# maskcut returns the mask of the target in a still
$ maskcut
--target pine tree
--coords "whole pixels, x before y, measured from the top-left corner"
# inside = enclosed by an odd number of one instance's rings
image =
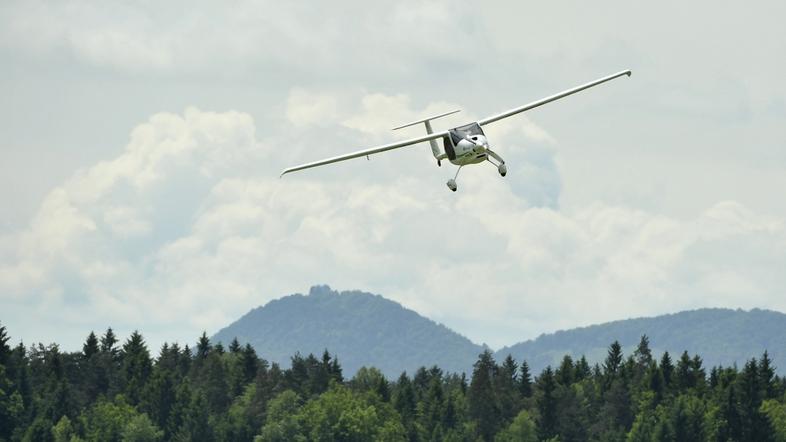
[[[613,382],[620,374],[622,366],[623,356],[621,346],[618,341],[615,340],[610,346],[607,352],[607,356],[603,364],[603,391],[610,389]]]
[[[292,390],[301,397],[309,397],[308,386],[309,376],[306,361],[298,351],[294,356],[291,357],[291,368],[285,371],[285,376],[288,388]]]
[[[207,336],[205,330],[200,337],[197,344],[197,349],[195,355],[196,360],[201,362],[205,360],[210,352],[212,348],[209,338]]]
[[[109,327],[101,338],[98,366],[95,382],[95,391],[97,395],[105,394],[111,396],[119,392],[119,378],[118,373],[120,366],[119,350],[116,346],[118,341],[111,327]]]
[[[623,356],[621,346],[618,341],[615,340],[611,345],[608,350],[606,359],[603,365],[604,372],[604,376],[612,378],[616,377],[619,371],[622,362]]]
[[[671,386],[673,378],[674,367],[670,356],[668,351],[665,351],[661,359],[660,365],[660,369],[664,382],[664,386],[667,390]]]
[[[394,407],[401,415],[405,421],[413,417],[415,413],[416,400],[415,393],[410,380],[405,371],[403,372],[397,380],[393,396],[393,403]]]
[[[519,368],[520,374],[518,380],[519,392],[522,397],[526,398],[532,396],[532,380],[528,364],[525,360],[522,360],[521,364]]]
[[[149,381],[143,390],[140,408],[149,415],[155,425],[162,429],[166,428],[172,411],[175,405],[177,389],[176,376],[176,371],[172,368],[167,368],[159,363],[154,369]]]
[[[11,348],[7,344],[10,338],[7,334],[5,326],[0,325],[0,365],[7,366],[11,355]]]
[[[421,431],[421,440],[428,440],[436,439],[435,432],[440,432],[444,430],[441,425],[443,415],[444,399],[444,394],[441,379],[436,377],[432,377],[427,392],[418,405],[418,425]]]
[[[558,412],[556,394],[557,385],[553,371],[548,365],[537,380],[537,387],[536,402],[539,413],[538,426],[538,432],[539,436],[543,441],[557,436],[557,424]]]
[[[723,424],[719,429],[717,436],[717,440],[724,441],[737,441],[742,440],[743,428],[738,402],[739,402],[736,392],[736,387],[733,382],[726,388],[725,401],[720,406],[720,414]]]
[[[498,375],[496,379],[495,386],[497,391],[496,394],[499,400],[502,419],[505,425],[517,415],[520,408],[520,404],[519,395],[517,390],[518,382],[518,365],[509,353],[499,368]]]
[[[592,374],[591,369],[585,356],[583,354],[576,364],[575,369],[575,381],[578,382],[589,378]]]
[[[765,350],[759,362],[759,368],[760,384],[763,391],[763,399],[772,399],[776,397],[775,384],[774,386],[775,372],[775,367],[773,367],[767,351]]]
[[[84,392],[86,403],[93,403],[101,392],[102,387],[105,383],[103,376],[100,360],[101,352],[100,354],[99,342],[95,334],[91,331],[83,345],[80,364],[82,375],[79,382],[81,390]]]
[[[110,353],[113,357],[117,355],[118,351],[114,345],[118,342],[111,327],[106,330],[106,331],[101,340],[101,346],[100,351],[104,353]]]
[[[344,380],[342,372],[342,369],[337,357],[334,356],[331,363],[329,372],[332,379],[337,383],[343,383]]]
[[[132,405],[137,405],[140,399],[140,394],[146,383],[152,371],[152,362],[145,342],[142,336],[138,331],[134,331],[123,346],[121,355],[122,365],[121,371],[124,388],[124,393]]]
[[[573,361],[570,355],[565,355],[560,365],[557,369],[555,373],[555,378],[558,383],[564,386],[569,386],[573,383],[574,379],[574,366]]]
[[[85,360],[89,360],[90,359],[99,352],[99,343],[97,338],[95,334],[91,331],[83,345],[82,355]]]
[[[485,440],[492,440],[498,428],[501,416],[499,403],[494,391],[494,382],[498,370],[490,351],[486,350],[479,355],[479,360],[475,362],[471,381],[468,392],[469,412],[469,417],[477,422],[478,433]]]
[[[681,356],[677,364],[675,376],[676,385],[680,392],[684,392],[695,385],[695,377],[692,372],[692,361],[687,351],[684,351]]]
[[[211,352],[203,363],[203,365],[195,382],[199,386],[199,390],[207,404],[209,411],[216,414],[225,411],[230,402],[228,378],[226,369],[222,358],[220,354],[216,352]]]
[[[649,339],[646,334],[642,335],[639,343],[636,349],[633,354],[636,361],[637,366],[641,368],[642,370],[647,368],[653,361],[652,354],[649,345]]]
[[[260,362],[255,350],[248,342],[243,348],[241,352],[241,363],[243,384],[248,384],[255,378],[260,365]]]
[[[238,337],[234,337],[230,344],[229,349],[230,353],[236,354],[240,352],[241,348],[240,344],[237,338]]]
[[[769,422],[765,415],[761,412],[760,408],[763,401],[763,390],[761,386],[761,381],[760,368],[757,363],[756,359],[751,359],[746,364],[738,380],[740,387],[740,391],[741,431],[743,440],[760,441],[766,441],[770,439],[773,432]]]

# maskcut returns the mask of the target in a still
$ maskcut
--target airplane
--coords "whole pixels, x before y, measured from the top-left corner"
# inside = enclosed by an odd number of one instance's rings
[[[281,176],[293,172],[356,158],[363,157],[428,141],[438,166],[446,159],[458,168],[454,177],[447,182],[448,188],[455,193],[457,189],[456,179],[462,167],[487,161],[497,167],[499,174],[504,177],[507,173],[507,167],[504,159],[491,149],[482,127],[486,125],[532,109],[623,76],[631,76],[631,70],[625,70],[521,106],[474,122],[439,132],[434,132],[431,125],[432,120],[454,114],[461,110],[454,110],[408,123],[393,129],[397,130],[419,124],[424,123],[427,135],[420,137],[373,147],[346,154],[288,168],[282,171]],[[436,141],[442,139],[442,150]]]

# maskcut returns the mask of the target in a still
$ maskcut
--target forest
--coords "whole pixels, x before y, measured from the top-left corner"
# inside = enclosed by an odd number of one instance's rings
[[[321,356],[293,354],[289,368],[269,363],[249,345],[214,343],[203,333],[194,347],[165,344],[153,356],[142,335],[135,331],[123,341],[109,328],[100,337],[91,331],[79,352],[62,352],[56,344],[14,345],[5,327],[0,326],[0,441],[372,441],[750,441],[786,441],[786,379],[777,375],[767,352],[739,367],[704,367],[700,355],[653,355],[647,336],[642,336],[633,354],[624,355],[618,342],[611,343],[603,363],[590,365],[584,357],[575,360],[568,356],[539,373],[531,373],[526,361],[517,361],[509,356],[497,362],[489,350],[479,354],[470,375],[449,373],[434,365],[389,380],[373,367],[362,367],[350,378],[343,375],[339,358],[325,350]]]

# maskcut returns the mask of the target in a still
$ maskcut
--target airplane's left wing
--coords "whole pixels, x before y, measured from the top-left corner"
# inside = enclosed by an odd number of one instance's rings
[[[507,111],[478,121],[478,123],[482,126],[511,116],[543,105],[595,86],[625,75],[631,76],[631,70],[625,70],[573,88],[528,104]]]
[[[366,156],[383,152],[424,142],[441,138],[447,135],[448,131],[443,131],[438,133],[434,133],[421,137],[383,145],[370,148],[339,156],[329,158],[300,165],[285,169],[281,174],[282,176],[288,173],[329,164],[342,161]]]

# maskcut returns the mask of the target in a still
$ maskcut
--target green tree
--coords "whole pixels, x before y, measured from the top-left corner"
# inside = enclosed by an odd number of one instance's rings
[[[57,424],[53,426],[51,430],[52,436],[54,442],[71,442],[76,436],[71,420],[67,416],[63,416],[58,422]]]
[[[498,372],[495,383],[496,393],[500,404],[501,420],[507,425],[518,413],[521,404],[518,388],[518,365],[509,353],[500,366]]]
[[[231,353],[235,353],[235,354],[240,352],[241,348],[240,344],[237,338],[238,337],[234,337],[231,342],[229,346],[229,350]]]
[[[469,417],[477,422],[477,431],[484,440],[491,441],[498,428],[501,419],[500,406],[494,390],[494,382],[498,369],[490,351],[485,350],[474,364],[472,379],[468,390],[469,410]]]
[[[772,436],[775,442],[786,442],[786,405],[775,400],[770,399],[763,402],[760,411],[767,417],[773,432]]]
[[[536,387],[536,402],[539,413],[538,426],[538,434],[541,439],[549,439],[557,435],[557,415],[558,411],[556,394],[557,386],[553,371],[548,365],[537,380]]]
[[[514,419],[512,423],[506,428],[499,432],[495,437],[495,442],[538,442],[538,435],[536,425],[528,411],[522,410]]]
[[[152,362],[145,342],[142,335],[135,330],[122,347],[121,358],[122,363],[121,367],[122,379],[124,387],[123,391],[131,404],[137,404],[140,399],[141,393],[152,371]]]
[[[130,418],[130,419],[125,425],[121,433],[121,442],[154,442],[160,440],[163,436],[163,432],[155,425],[153,423],[146,414],[138,414]]]
[[[532,395],[532,377],[530,372],[528,363],[523,360],[520,365],[519,369],[520,373],[518,377],[518,381],[519,391],[521,397],[527,398]]]
[[[88,410],[82,413],[79,419],[81,425],[84,429],[84,434],[87,441],[106,442],[122,440],[122,433],[129,421],[138,414],[134,407],[127,403],[123,396],[118,395],[113,401],[109,401],[102,399],[98,401],[95,405]]]
[[[9,440],[15,429],[21,422],[24,411],[24,406],[22,396],[11,388],[11,382],[6,375],[6,369],[4,365],[0,364],[0,441],[5,440]]]
[[[261,432],[255,439],[255,441],[262,442],[274,442],[305,441],[306,437],[303,433],[299,412],[301,406],[299,397],[293,390],[286,390],[269,402],[267,414],[268,418],[266,424],[262,427]]]
[[[402,422],[408,435],[410,440],[416,439],[416,431],[414,423],[416,415],[416,410],[417,402],[414,389],[410,380],[405,371],[400,376],[397,381],[393,392],[392,401],[394,407],[401,417]]]
[[[612,380],[618,376],[622,362],[623,357],[622,350],[620,343],[615,340],[608,349],[607,356],[603,365],[604,375],[607,380],[607,384],[610,384]]]
[[[660,368],[661,374],[664,382],[664,386],[667,390],[672,384],[674,368],[671,358],[667,350],[662,356],[660,363]]]

